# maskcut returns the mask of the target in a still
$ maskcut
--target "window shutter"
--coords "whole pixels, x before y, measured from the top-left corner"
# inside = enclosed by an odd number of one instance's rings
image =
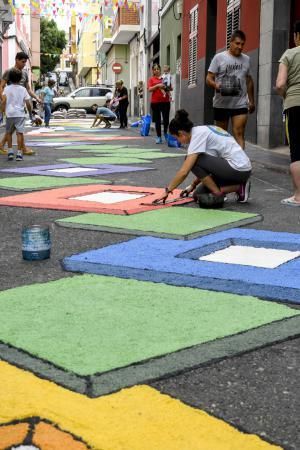
[[[227,16],[226,37],[226,47],[229,48],[230,42],[231,37],[232,33],[240,28],[240,0],[227,0]]]
[[[188,85],[196,85],[196,79],[197,57],[197,48],[198,26],[198,7],[194,7],[190,12],[190,24],[189,47],[189,54],[188,81]]]

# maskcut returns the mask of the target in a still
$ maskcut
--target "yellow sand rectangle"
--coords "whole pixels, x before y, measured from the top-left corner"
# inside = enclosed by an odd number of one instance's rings
[[[162,394],[149,386],[137,386],[108,396],[92,399],[80,394],[69,391],[48,381],[40,379],[34,375],[1,361],[0,366],[0,423],[6,423],[13,420],[36,416],[46,419],[58,424],[61,429],[71,432],[80,437],[95,450],[273,450],[282,448],[270,444],[253,435],[242,433],[221,420],[217,419],[202,411],[188,406],[177,400]]]

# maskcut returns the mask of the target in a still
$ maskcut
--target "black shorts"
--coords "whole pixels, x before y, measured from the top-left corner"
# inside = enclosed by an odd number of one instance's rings
[[[248,113],[248,109],[246,108],[231,109],[219,108],[213,108],[214,112],[214,120],[217,121],[222,121],[229,120],[231,117],[239,115],[247,115]]]
[[[289,143],[290,151],[291,162],[300,161],[300,129],[299,124],[300,106],[294,106],[296,107],[289,108],[285,111],[286,119],[286,130],[287,138]]]

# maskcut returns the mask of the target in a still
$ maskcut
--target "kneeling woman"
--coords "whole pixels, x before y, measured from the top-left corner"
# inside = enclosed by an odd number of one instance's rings
[[[216,196],[224,196],[229,193],[233,192],[237,192],[237,200],[240,202],[247,202],[249,195],[250,187],[251,163],[248,157],[244,151],[230,134],[224,130],[215,126],[198,126],[194,127],[192,122],[188,119],[188,113],[184,110],[177,111],[174,119],[170,122],[169,129],[170,134],[176,137],[182,145],[188,145],[187,154],[185,161],[165,190],[165,194],[158,199],[157,202],[161,201],[165,202],[169,194],[178,186],[183,182],[191,171],[197,178],[181,193],[182,196],[187,195],[193,191],[198,187],[194,194],[194,198],[199,193],[210,192]]]

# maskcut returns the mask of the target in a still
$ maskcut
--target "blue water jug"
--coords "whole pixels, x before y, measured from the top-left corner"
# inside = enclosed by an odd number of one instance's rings
[[[150,131],[151,119],[151,115],[147,114],[146,116],[142,116],[142,124],[140,132],[141,136],[148,136]]]
[[[46,259],[50,257],[51,245],[50,231],[48,226],[34,225],[30,227],[24,227],[22,231],[22,255],[24,260],[31,260],[29,261],[37,260],[41,260]]]

